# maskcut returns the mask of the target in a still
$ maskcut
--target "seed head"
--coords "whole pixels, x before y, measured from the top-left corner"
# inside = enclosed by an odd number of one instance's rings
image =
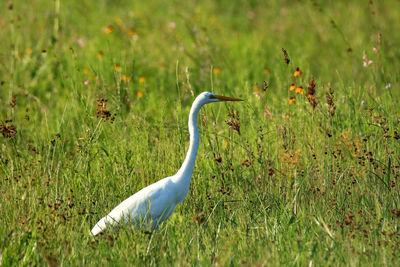
[[[318,104],[318,100],[316,96],[315,95],[315,86],[314,77],[310,82],[308,87],[307,98],[309,102],[313,108],[314,109]]]
[[[283,48],[282,47],[282,51],[284,55],[284,60],[287,65],[291,62],[290,61],[287,51]]]
[[[327,103],[329,107],[329,113],[331,117],[333,117],[335,113],[336,107],[334,101],[333,102],[334,98],[333,97],[334,93],[333,89],[329,86],[328,85],[326,96]]]

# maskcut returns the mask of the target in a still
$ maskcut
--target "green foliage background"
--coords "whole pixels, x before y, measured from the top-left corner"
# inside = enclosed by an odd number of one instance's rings
[[[2,1],[0,8],[0,193],[0,264],[5,265],[171,265],[237,265],[258,266],[291,265],[397,265],[400,251],[399,215],[400,131],[399,87],[400,51],[400,1],[148,1],[107,0],[87,1]],[[187,117],[193,98],[202,91],[243,98],[245,102],[206,105],[200,115],[201,144],[188,198],[158,230],[151,235],[127,226],[94,239],[89,233],[90,228],[117,204],[143,187],[174,173],[183,161],[188,144]],[[313,78],[316,85],[313,97],[318,103],[314,109],[307,98],[309,84]],[[240,124],[240,134],[226,124],[229,119]],[[292,84],[303,87],[303,93],[288,90]],[[290,63],[285,65],[282,47],[288,52]],[[297,66],[303,72],[294,77]],[[233,118],[233,109],[240,116]]]

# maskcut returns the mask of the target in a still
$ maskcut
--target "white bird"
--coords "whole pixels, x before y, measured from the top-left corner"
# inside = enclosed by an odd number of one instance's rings
[[[91,231],[94,236],[106,230],[107,227],[119,225],[121,222],[126,223],[132,223],[139,227],[143,226],[151,227],[152,230],[157,229],[160,223],[170,217],[177,204],[182,202],[186,198],[189,188],[199,145],[199,131],[197,125],[197,119],[200,108],[204,105],[212,102],[229,101],[242,101],[244,100],[222,96],[209,92],[204,92],[197,96],[192,105],[189,116],[188,125],[190,136],[190,145],[185,159],[181,167],[175,175],[163,179],[142,189],[122,202],[117,206],[107,215],[98,221]]]

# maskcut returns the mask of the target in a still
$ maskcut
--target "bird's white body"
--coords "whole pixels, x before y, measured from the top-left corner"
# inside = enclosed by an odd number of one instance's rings
[[[132,223],[139,227],[144,227],[153,229],[157,229],[159,224],[170,216],[173,212],[177,204],[181,202],[185,199],[188,192],[199,145],[199,132],[197,126],[197,118],[200,108],[205,104],[213,102],[226,101],[240,101],[240,99],[219,96],[209,92],[202,92],[195,100],[191,108],[188,123],[190,135],[190,146],[183,164],[176,174],[161,180],[144,188],[125,200],[116,207],[107,215],[97,222],[91,231],[92,235],[97,235],[110,226],[116,226],[122,222],[127,223]]]

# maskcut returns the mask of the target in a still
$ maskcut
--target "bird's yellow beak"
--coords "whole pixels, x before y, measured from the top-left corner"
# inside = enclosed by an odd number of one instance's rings
[[[245,100],[230,97],[218,95],[212,95],[211,98],[215,98],[220,100],[221,101],[243,101]]]

